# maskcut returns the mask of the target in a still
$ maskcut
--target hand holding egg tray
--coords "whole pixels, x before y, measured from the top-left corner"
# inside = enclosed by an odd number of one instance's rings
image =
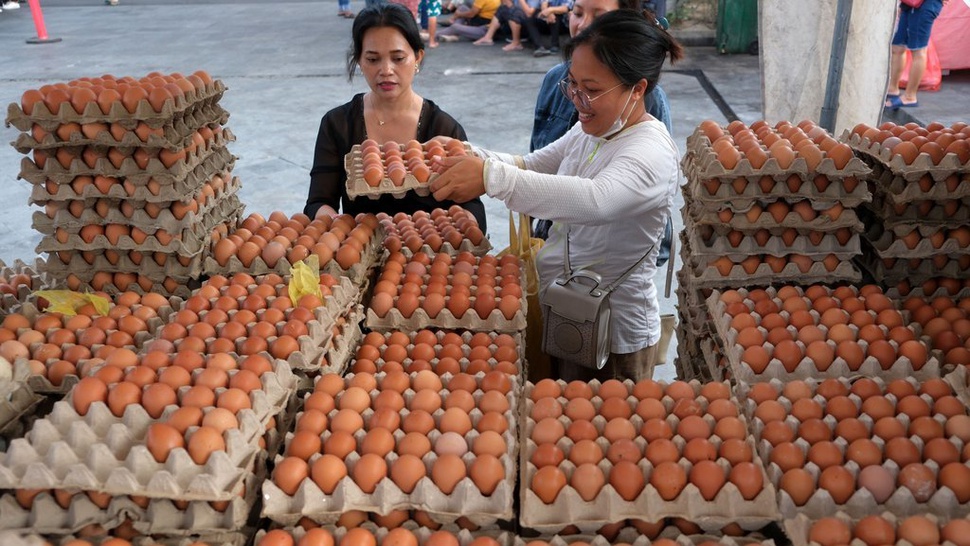
[[[832,333],[835,326],[840,328],[840,336],[852,336],[858,347],[847,346],[839,350],[831,344],[810,351],[803,339],[810,339],[809,346],[816,340],[817,335],[801,334],[805,327],[795,329],[798,335],[792,335],[790,318],[781,317],[788,335],[777,338],[777,344],[772,344],[760,323],[764,317],[751,307],[750,291],[741,289],[736,291],[714,291],[707,301],[719,342],[724,344],[722,349],[732,368],[732,376],[740,382],[751,383],[770,380],[775,378],[784,380],[851,376],[857,374],[890,378],[914,377],[924,379],[940,377],[940,354],[928,350],[926,340],[920,340],[920,328],[907,321],[909,315],[896,311],[900,325],[908,334],[904,341],[889,346],[893,354],[876,356],[868,353],[871,343],[859,337],[860,327],[854,324],[848,325],[839,318],[833,316],[831,326],[827,326],[829,309],[822,315],[809,305],[807,311],[801,304],[790,309],[803,312],[798,321],[810,321],[821,333],[823,342]],[[781,298],[781,289],[765,288],[768,298],[782,300],[781,307],[776,302],[770,309],[764,308],[765,316],[774,315],[787,308],[784,302],[789,297],[804,298],[806,293],[798,287],[784,287],[786,298]],[[748,330],[751,325],[761,337],[753,345],[745,337],[746,346],[740,343],[742,332]],[[816,285],[812,289],[816,299],[836,294],[830,289]],[[749,314],[743,320],[732,314],[732,310],[740,314],[740,306],[733,305],[738,297]],[[867,315],[870,321],[874,321],[874,303]],[[877,326],[885,338],[889,326]],[[896,317],[887,317],[886,324],[892,324]],[[827,328],[824,332],[816,327],[821,324]],[[775,352],[782,345],[784,354]],[[851,287],[837,290],[855,291]],[[849,318],[845,311],[845,322]],[[818,361],[814,362],[810,352]]]
[[[760,528],[779,518],[774,489],[766,478],[759,459],[753,456],[755,446],[742,416],[738,416],[737,405],[726,383],[674,382],[668,385],[645,380],[638,383],[615,381],[582,383],[544,380],[537,384],[526,383],[525,424],[522,430],[520,525],[544,533],[554,533],[572,524],[585,533],[626,518],[654,521],[670,516],[685,518],[705,529],[719,529],[734,522],[746,529]],[[706,455],[695,464],[686,459],[688,440],[712,438],[707,448],[715,450],[715,460]],[[539,449],[540,444],[560,451],[550,459]],[[616,416],[607,421],[603,413]],[[598,477],[590,483],[586,476]],[[742,480],[741,473],[752,473]]]
[[[965,546],[970,529],[970,520],[957,518],[953,519],[943,518],[935,514],[917,515],[912,519],[887,511],[877,515],[870,515],[863,517],[851,517],[844,512],[838,511],[820,521],[802,513],[784,523],[784,531],[791,540],[793,546],[832,546],[838,541],[848,537],[852,544],[874,546],[878,544],[898,545],[937,544],[952,546]]]
[[[909,181],[916,181],[927,174],[937,181],[942,180],[955,173],[965,173],[970,171],[970,130],[965,123],[959,122],[948,128],[938,123],[931,123],[925,128],[912,124],[901,126],[888,123],[876,128],[860,123],[850,131],[844,131],[841,140],[865,157],[872,163],[885,167],[895,175]]]
[[[415,140],[402,145],[390,140],[381,145],[370,138],[359,145],[354,145],[346,156],[344,163],[347,176],[346,188],[348,197],[353,200],[362,195],[375,200],[384,194],[390,194],[397,198],[401,198],[409,191],[414,191],[417,195],[426,196],[430,194],[429,184],[437,176],[429,168],[434,156],[449,157],[468,155],[471,150],[471,146],[456,139],[449,140],[447,145],[442,145],[435,139],[423,144]]]

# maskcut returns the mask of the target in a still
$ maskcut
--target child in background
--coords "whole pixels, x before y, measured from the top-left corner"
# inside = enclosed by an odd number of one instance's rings
[[[418,9],[419,12],[426,10],[427,18],[428,44],[429,48],[437,48],[439,45],[436,35],[437,27],[437,18],[442,12],[442,5],[441,0],[421,0]]]

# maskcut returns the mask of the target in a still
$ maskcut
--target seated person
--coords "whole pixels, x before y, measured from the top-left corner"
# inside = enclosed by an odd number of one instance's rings
[[[570,8],[571,0],[542,0],[539,9],[529,18],[525,20],[524,24],[527,35],[535,46],[534,56],[541,57],[550,55],[559,51],[559,42],[560,30],[566,26],[566,18]],[[550,46],[547,48],[541,45],[541,31],[547,31],[550,36]]]
[[[441,40],[447,42],[458,41],[462,36],[471,40],[477,40],[485,36],[489,24],[494,18],[496,13],[500,6],[500,0],[476,0],[469,6],[462,4],[456,10],[451,25],[439,31],[438,35]]]
[[[493,45],[495,35],[500,29],[504,27],[510,30],[512,37],[511,43],[503,47],[503,50],[521,49],[520,36],[521,25],[527,16],[518,4],[521,0],[501,0],[501,4],[492,20],[489,24],[488,28],[484,36],[472,43],[475,45],[482,46]],[[513,28],[510,22],[515,20],[519,25]],[[513,44],[517,44],[517,48],[510,48]]]

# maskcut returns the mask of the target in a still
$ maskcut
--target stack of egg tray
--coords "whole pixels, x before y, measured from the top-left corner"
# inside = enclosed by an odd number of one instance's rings
[[[914,124],[899,125],[887,123],[877,128],[861,124],[841,137],[873,170],[871,183],[874,199],[863,217],[866,227],[864,241],[867,251],[859,262],[876,280],[888,287],[917,286],[930,279],[970,279],[970,149],[970,131],[964,122],[947,127],[934,122],[925,127]]]
[[[231,175],[234,159],[225,146],[235,138],[223,125],[229,114],[218,105],[226,86],[201,71],[189,76],[152,74],[138,80],[128,77],[84,78],[25,91],[19,104],[10,104],[6,122],[23,132],[13,144],[19,152],[31,155],[22,160],[20,177],[33,184],[30,202],[44,208],[34,214],[33,227],[44,235],[36,251],[49,254],[45,271],[74,290],[85,287],[112,292],[131,288],[186,296],[189,282],[199,276],[210,238],[224,235],[243,209],[236,193],[240,184]]]

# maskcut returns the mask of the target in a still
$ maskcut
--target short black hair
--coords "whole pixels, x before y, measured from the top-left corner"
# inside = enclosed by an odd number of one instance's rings
[[[352,30],[352,42],[347,61],[348,79],[352,80],[362,54],[362,42],[367,31],[373,28],[388,27],[396,28],[402,35],[416,54],[424,49],[424,43],[421,38],[418,26],[412,13],[402,5],[388,2],[382,2],[375,5],[361,10],[354,19]]]

